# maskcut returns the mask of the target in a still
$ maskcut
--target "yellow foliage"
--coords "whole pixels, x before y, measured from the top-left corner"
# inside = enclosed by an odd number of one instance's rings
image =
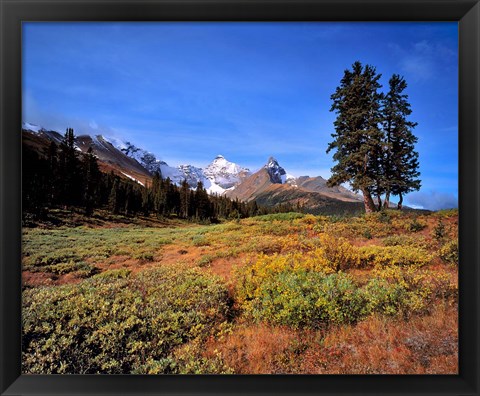
[[[329,267],[336,271],[343,270],[350,268],[358,267],[360,263],[359,257],[354,247],[344,238],[336,238],[328,234],[321,234],[320,238],[322,254],[323,258],[329,263]]]
[[[420,267],[430,263],[433,258],[434,257],[425,250],[419,247],[411,246],[365,246],[357,249],[359,262],[363,267],[376,266],[408,266],[410,265]]]

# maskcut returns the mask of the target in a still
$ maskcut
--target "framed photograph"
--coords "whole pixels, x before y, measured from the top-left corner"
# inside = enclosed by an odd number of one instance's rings
[[[88,394],[150,394],[154,395],[239,394],[416,394],[479,395],[479,260],[480,6],[477,0],[387,1],[160,1],[46,1],[0,0],[1,20],[1,258],[0,395]]]

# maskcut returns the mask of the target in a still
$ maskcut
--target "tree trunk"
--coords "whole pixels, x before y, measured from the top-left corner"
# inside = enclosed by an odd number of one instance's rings
[[[376,211],[376,207],[374,202],[369,191],[365,188],[366,189],[361,189],[364,199],[365,210],[367,214],[368,213],[374,212]]]
[[[385,209],[389,209],[389,202],[390,192],[388,191],[387,190],[384,203],[384,207]]]
[[[378,210],[379,212],[382,208],[382,203],[381,196],[379,195],[377,195]]]
[[[397,207],[397,209],[401,210],[402,209],[403,199],[402,193],[399,193],[399,199],[400,197]]]

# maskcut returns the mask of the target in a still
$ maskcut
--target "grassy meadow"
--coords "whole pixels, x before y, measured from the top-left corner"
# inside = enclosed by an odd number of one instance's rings
[[[356,217],[317,216],[294,213],[266,215],[210,225],[201,225],[178,220],[137,219],[98,215],[87,221],[80,218],[59,224],[23,228],[23,373],[248,374],[454,374],[458,372],[458,322],[457,309],[458,287],[458,211],[427,213],[390,210]]]

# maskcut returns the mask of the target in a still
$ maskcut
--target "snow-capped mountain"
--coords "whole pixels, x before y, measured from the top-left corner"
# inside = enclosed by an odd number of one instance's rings
[[[209,179],[211,183],[215,184],[225,190],[232,188],[239,184],[243,179],[251,174],[250,170],[242,167],[225,159],[222,155],[217,155],[215,159],[202,171],[208,180]]]
[[[61,142],[63,135],[58,132],[50,130],[48,130],[41,126],[26,122],[22,122],[22,130],[25,130],[37,135],[42,136],[48,139],[53,141],[58,144]]]
[[[147,151],[136,146],[128,141],[123,141],[119,139],[112,137],[104,137],[104,139],[110,143],[129,157],[135,159],[139,163],[146,169],[151,173],[153,173],[161,170],[162,165],[167,165],[156,158],[154,154]]]
[[[26,122],[22,122],[22,129],[30,131],[37,133],[44,130],[44,128],[40,126]]]
[[[179,173],[181,181],[186,180],[188,184],[192,187],[196,187],[198,182],[202,182],[205,187],[206,179],[202,169],[191,165],[187,165],[183,164],[175,168]]]
[[[342,186],[328,187],[327,180],[319,176],[313,177],[305,176],[295,177],[287,173],[274,157],[270,157],[264,166],[254,173],[248,169],[229,161],[222,154],[215,157],[212,162],[203,168],[187,164],[174,167],[159,159],[153,154],[130,143],[113,138],[105,138],[101,135],[77,135],[75,144],[78,150],[85,153],[91,147],[99,161],[99,168],[106,173],[113,172],[118,175],[135,181],[144,186],[151,185],[153,173],[159,170],[163,178],[168,178],[179,186],[185,179],[193,189],[200,181],[210,194],[217,194],[247,202],[254,200],[261,206],[274,206],[284,204],[299,206],[312,213],[336,213],[351,209],[356,210],[363,207],[362,197],[349,191]],[[63,134],[29,123],[23,123],[22,143],[44,153],[52,141],[62,143]]]
[[[163,178],[170,178],[175,184],[180,185],[185,179],[191,188],[197,187],[198,182],[202,182],[205,189],[210,193],[222,194],[229,189],[234,187],[251,174],[249,170],[225,159],[222,155],[218,155],[210,164],[203,169],[192,165],[184,164],[174,167],[170,166],[164,161],[158,160],[154,154],[138,147],[129,142],[125,142],[115,138],[108,137],[106,140],[123,152],[126,155],[134,159],[150,172],[153,173],[159,171]]]

